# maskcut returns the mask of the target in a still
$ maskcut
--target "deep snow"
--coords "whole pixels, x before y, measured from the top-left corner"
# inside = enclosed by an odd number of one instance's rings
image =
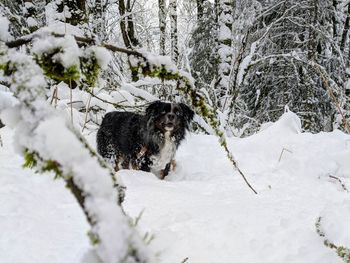
[[[232,138],[228,140],[230,148],[248,179],[258,192],[255,196],[228,161],[214,136],[190,134],[177,153],[177,169],[163,182],[150,173],[132,171],[119,171],[119,177],[127,185],[125,211],[134,219],[143,211],[139,225],[141,233],[152,233],[155,237],[149,248],[159,254],[159,262],[164,263],[180,263],[186,258],[188,263],[273,263],[331,263],[342,262],[335,252],[324,246],[315,229],[317,217],[322,216],[322,228],[332,242],[350,247],[350,193],[344,190],[338,181],[328,176],[337,176],[350,190],[350,136],[338,131],[317,134],[301,133],[299,119],[289,111],[277,121],[255,135],[244,139]],[[54,181],[52,175],[37,175],[21,168],[22,159],[13,153],[11,138],[13,132],[8,128],[2,128],[0,132],[4,145],[0,150],[0,262],[9,263],[74,263],[89,249],[86,233],[89,229],[82,212],[61,181]],[[94,134],[89,134],[89,140],[94,143]]]

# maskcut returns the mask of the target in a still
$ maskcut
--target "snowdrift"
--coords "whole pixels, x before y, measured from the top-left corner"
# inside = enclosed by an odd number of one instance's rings
[[[240,167],[258,192],[255,196],[246,185],[227,159],[215,136],[190,134],[177,153],[177,169],[162,182],[150,173],[122,170],[118,174],[127,187],[124,206],[127,213],[135,219],[142,213],[138,226],[141,232],[155,237],[148,247],[159,254],[160,263],[178,263],[187,258],[190,263],[255,263],[292,263],[329,263],[344,262],[333,251],[323,245],[323,239],[316,233],[315,222],[322,216],[322,227],[328,239],[336,244],[350,247],[350,194],[350,136],[339,131],[315,134],[301,132],[300,120],[293,112],[287,112],[276,122],[265,126],[259,133],[247,138],[228,138],[229,147]],[[61,182],[52,180],[52,175],[39,176],[21,168],[22,159],[14,154],[12,146],[12,131],[7,127],[0,129],[4,145],[0,150],[0,228],[2,232],[0,239],[1,262],[69,263],[78,262],[89,248],[86,232],[88,227],[83,214]],[[94,134],[88,136],[94,144]]]

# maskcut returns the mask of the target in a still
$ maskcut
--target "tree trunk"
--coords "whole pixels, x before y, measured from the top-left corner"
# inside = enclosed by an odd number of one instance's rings
[[[178,41],[177,22],[177,4],[176,0],[170,0],[169,5],[170,16],[171,24],[171,57],[172,59],[175,63],[176,65],[178,62],[178,54],[179,56],[178,47]]]
[[[338,1],[339,0],[334,0],[332,1],[333,9],[332,19],[333,33],[333,38],[336,39],[337,39],[339,34],[338,32],[338,28],[339,22],[337,17]]]
[[[24,6],[23,10],[27,25],[30,32],[33,32],[37,30],[39,25],[37,19],[36,20],[37,15],[37,11],[34,4],[33,4],[32,0],[24,0]]]
[[[126,17],[127,21],[127,34],[130,40],[132,47],[136,47],[139,46],[139,42],[136,37],[135,35],[134,22],[132,14],[132,8],[130,0],[127,0],[127,4],[126,9],[129,15]]]
[[[140,44],[139,43],[136,37],[135,38],[134,24],[132,17],[130,14],[132,10],[131,3],[130,5],[130,0],[127,0],[127,4],[125,7],[125,3],[124,0],[119,0],[119,13],[121,18],[120,21],[120,26],[124,43],[125,46],[129,49],[133,49],[133,48],[138,46]],[[131,72],[131,77],[133,81],[137,81],[138,79],[138,72],[132,66],[131,68],[130,60],[129,58],[129,64]],[[127,11],[128,15],[126,16]]]
[[[216,1],[217,9],[218,33],[217,40],[217,51],[219,63],[218,68],[218,76],[215,87],[217,96],[217,107],[223,111],[226,106],[227,99],[230,95],[230,91],[229,87],[232,58],[232,28],[234,12],[234,0],[220,0]]]
[[[341,39],[340,48],[341,51],[344,51],[346,43],[348,36],[349,29],[350,25],[350,2],[348,5],[346,21],[345,21],[343,30]]]
[[[313,25],[309,27],[308,52],[308,59],[311,60],[315,61],[316,57],[317,40],[316,39],[316,31],[312,28],[317,27],[317,25],[318,5],[317,0],[311,0],[310,7],[314,7],[311,9],[310,10],[310,25]]]
[[[198,21],[202,19],[204,14],[204,1],[206,0],[199,0],[195,1],[197,2],[197,19]]]
[[[93,33],[97,36],[100,41],[104,41],[106,37],[104,33],[105,33],[104,24],[104,18],[103,16],[104,8],[102,4],[102,0],[95,0],[94,4],[91,5],[89,10],[92,15],[90,23]]]
[[[159,19],[160,38],[159,51],[160,55],[164,55],[166,54],[165,50],[166,32],[166,11],[165,0],[158,0],[159,14],[158,13]]]
[[[75,26],[81,25],[88,22],[88,18],[86,12],[86,1],[84,0],[80,0],[76,1],[72,0],[64,0],[66,1],[61,1],[60,4],[57,4],[58,8],[57,12],[64,13],[64,6],[67,6],[69,10],[70,14],[71,15],[64,14],[65,16],[65,21],[62,21]]]

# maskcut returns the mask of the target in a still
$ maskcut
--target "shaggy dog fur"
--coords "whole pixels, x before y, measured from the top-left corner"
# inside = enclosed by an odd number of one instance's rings
[[[150,171],[162,179],[168,174],[177,148],[185,137],[185,134],[195,113],[186,105],[182,103],[169,103],[158,101],[152,103],[148,106],[144,115],[128,112],[111,112],[106,114],[98,131],[97,136],[97,150],[101,156],[113,162],[116,170],[121,168],[128,169],[139,169],[145,171]]]

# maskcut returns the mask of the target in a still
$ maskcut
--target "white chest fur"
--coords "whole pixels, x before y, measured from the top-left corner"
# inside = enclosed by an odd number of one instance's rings
[[[176,146],[174,141],[170,136],[170,132],[165,132],[164,137],[165,141],[163,146],[160,150],[159,154],[151,157],[152,164],[151,168],[151,172],[159,176],[161,170],[165,168],[165,167],[174,157],[176,150]]]

